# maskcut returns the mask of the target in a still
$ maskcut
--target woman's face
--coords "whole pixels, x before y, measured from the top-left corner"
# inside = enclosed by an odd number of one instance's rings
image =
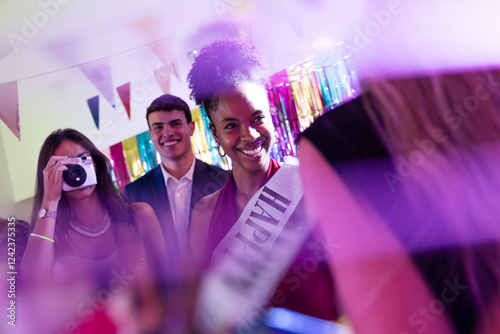
[[[72,158],[85,156],[90,157],[91,155],[87,149],[73,141],[65,139],[58,145],[54,151],[53,155],[58,156],[66,156]],[[65,196],[69,198],[83,198],[88,196],[92,194],[95,189],[95,185],[92,186],[68,192],[64,192]],[[95,169],[95,161],[94,164]]]
[[[232,159],[233,170],[242,169],[252,172],[266,170],[269,165],[269,153],[275,141],[274,127],[272,121],[267,93],[264,88],[252,83],[245,82],[239,84],[234,88],[220,94],[216,110],[210,112],[211,119],[215,127],[212,131],[216,141],[220,144],[226,153]]]

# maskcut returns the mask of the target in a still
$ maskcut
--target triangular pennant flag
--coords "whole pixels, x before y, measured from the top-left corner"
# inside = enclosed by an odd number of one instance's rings
[[[129,119],[130,121],[130,82],[127,83],[122,85],[116,88],[116,89],[123,104],[126,110]]]
[[[91,113],[97,128],[99,129],[99,95],[96,96],[87,100]]]
[[[173,62],[170,64],[171,72],[175,75],[179,82],[182,82],[178,65],[176,57]],[[174,56],[175,58],[175,55]]]
[[[148,44],[148,46],[153,53],[157,56],[164,65],[169,66],[170,72],[174,74],[180,83],[181,81],[180,72],[178,67],[177,58],[175,52],[173,43],[171,38],[166,38],[161,40]]]
[[[109,58],[104,58],[91,62],[82,64],[78,66],[83,73],[114,108],[115,108],[115,103],[113,86],[110,67]]]
[[[302,16],[303,14],[300,1],[294,5],[291,1],[288,6],[283,6],[280,10],[281,14],[299,38],[302,39],[304,35],[303,30],[303,21]]]
[[[18,97],[18,85],[17,81],[13,81],[1,84],[0,85],[0,118],[14,134],[20,141],[20,124],[19,120]]]
[[[162,90],[163,94],[170,94],[170,68],[168,65],[164,65],[164,66],[159,68],[154,71],[155,79]]]

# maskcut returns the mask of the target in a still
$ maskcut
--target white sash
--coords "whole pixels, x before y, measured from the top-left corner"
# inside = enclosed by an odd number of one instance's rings
[[[214,251],[212,265],[203,281],[198,302],[197,316],[203,331],[209,333],[219,333],[228,328],[236,329],[239,333],[258,318],[260,310],[272,296],[273,292],[290,266],[310,231],[310,226],[304,221],[291,228],[284,229],[302,197],[303,193],[298,167],[298,159],[287,157],[285,163],[267,183],[254,194],[242,212],[241,216]]]

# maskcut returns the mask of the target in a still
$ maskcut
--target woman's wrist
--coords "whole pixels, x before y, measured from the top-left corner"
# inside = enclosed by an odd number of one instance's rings
[[[54,238],[55,226],[57,216],[58,200],[48,200],[44,198],[40,207],[37,213],[37,221],[32,232],[35,233],[37,238],[46,239],[52,242]]]
[[[43,208],[47,210],[48,211],[57,211],[59,200],[48,200],[44,199],[42,202],[41,207],[39,208]]]

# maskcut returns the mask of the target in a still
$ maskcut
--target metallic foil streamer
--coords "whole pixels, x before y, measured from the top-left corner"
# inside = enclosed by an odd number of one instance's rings
[[[114,171],[114,174],[116,178],[116,186],[123,192],[125,185],[130,182],[130,174],[126,165],[124,156],[122,142],[114,145],[110,147],[111,160],[111,164]]]
[[[136,136],[137,143],[142,164],[145,174],[157,166],[161,162],[156,159],[157,155],[156,149],[149,135],[148,130]]]
[[[141,156],[139,152],[138,143],[136,137],[132,137],[122,142],[124,159],[130,173],[130,182],[131,182],[137,179],[141,176],[145,174],[141,159]]]

